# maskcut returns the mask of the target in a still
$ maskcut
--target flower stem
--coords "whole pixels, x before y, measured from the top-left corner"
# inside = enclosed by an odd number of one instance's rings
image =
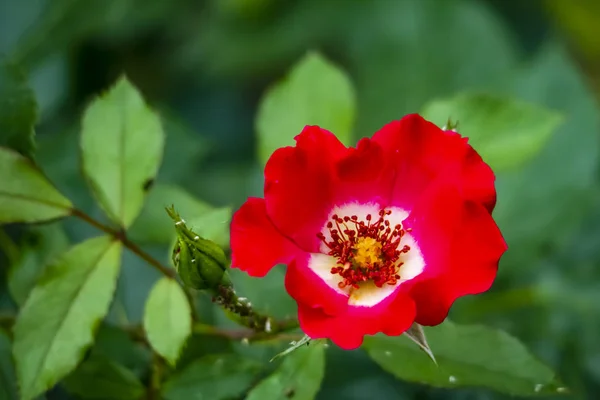
[[[162,361],[159,355],[155,353],[153,354],[149,384],[147,390],[147,399],[149,400],[160,399],[160,390],[162,381],[163,369]]]
[[[9,266],[14,264],[18,261],[20,254],[18,246],[14,242],[11,238],[5,231],[4,229],[0,228],[0,248],[4,253],[7,257]]]
[[[268,335],[273,335],[277,333],[291,330],[298,327],[298,321],[294,319],[289,319],[280,321],[276,321],[271,317],[259,313],[253,308],[251,303],[245,298],[238,296],[232,287],[223,286],[219,286],[217,293],[213,298],[214,302],[220,305],[228,311],[236,315],[238,323],[251,329],[257,333],[264,333]]]

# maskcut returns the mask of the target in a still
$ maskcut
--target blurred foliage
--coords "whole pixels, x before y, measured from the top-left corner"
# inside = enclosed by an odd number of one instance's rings
[[[227,221],[229,208],[239,206],[247,196],[262,195],[262,170],[257,137],[259,104],[309,51],[318,51],[348,74],[355,89],[357,115],[349,143],[369,135],[388,121],[411,112],[423,111],[431,101],[446,101],[465,91],[515,99],[564,117],[557,131],[541,133],[528,160],[516,160],[509,150],[497,156],[515,167],[497,172],[498,206],[494,214],[510,246],[493,289],[487,294],[458,301],[452,312],[454,322],[475,322],[506,330],[523,341],[536,356],[553,367],[576,398],[593,398],[600,390],[600,225],[598,173],[600,118],[593,83],[600,80],[598,5],[594,0],[505,1],[501,0],[375,0],[369,1],[303,0],[280,2],[273,0],[90,0],[0,0],[0,53],[7,54],[0,67],[0,116],[4,121],[4,92],[17,93],[27,107],[27,117],[38,117],[36,161],[60,191],[79,208],[98,220],[106,219],[88,191],[80,171],[79,140],[81,114],[92,98],[104,92],[125,72],[161,116],[167,149],[149,200],[131,229],[131,237],[166,265],[174,236],[162,207],[174,204],[188,218],[202,218],[216,206],[228,211],[208,221]],[[49,399],[81,399],[81,385],[102,364],[103,377],[119,384],[132,399],[139,393],[139,381],[147,387],[157,372],[148,370],[152,355],[136,336],[115,327],[141,324],[145,301],[160,275],[130,253],[124,252],[115,298],[90,354],[67,380],[45,396]],[[281,344],[249,345],[224,341],[222,337],[195,332],[188,341],[179,364],[162,372],[167,382],[161,391],[166,399],[189,399],[201,384],[235,398],[247,390],[277,390],[274,376],[291,383],[284,366],[266,365],[264,361],[281,349]],[[43,271],[42,261],[51,263],[59,249],[97,234],[96,230],[71,218],[43,226],[10,225],[0,230],[0,326],[4,315],[13,315]],[[394,379],[361,352],[346,352],[329,348],[322,386],[316,398],[494,399],[505,396],[481,389],[437,389]],[[233,270],[232,277],[239,291],[252,299],[258,309],[280,318],[295,313],[294,304],[283,290],[283,271],[275,270],[262,282]],[[15,399],[14,372],[7,358],[10,335],[0,331],[0,399]],[[10,124],[0,126],[9,136],[0,142],[30,156],[32,126]],[[227,330],[232,326],[221,311],[201,296],[198,300],[201,321]],[[36,111],[27,88],[6,86],[5,74],[24,79],[26,73],[38,103]],[[280,118],[302,112],[292,103],[288,109],[270,111]],[[347,122],[332,120],[329,130],[345,129]],[[10,140],[13,129],[24,133],[17,145]],[[37,319],[31,316],[28,324],[38,330]],[[19,62],[26,71],[12,69]]]

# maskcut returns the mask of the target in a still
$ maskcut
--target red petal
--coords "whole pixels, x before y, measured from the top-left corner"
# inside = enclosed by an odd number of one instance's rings
[[[336,316],[330,316],[326,314],[319,308],[312,308],[299,302],[298,311],[300,326],[305,333],[313,339],[328,338],[341,348],[349,350],[358,348],[362,343],[365,335],[373,335],[380,332],[390,336],[396,336],[402,334],[412,325],[415,315],[415,305],[411,298],[403,293],[398,293],[394,299],[389,302],[383,302],[373,307],[349,307],[347,313]]]
[[[487,291],[491,286],[496,276],[499,261],[507,246],[497,226],[486,208],[480,204],[473,202],[467,202],[462,205],[455,233],[451,239],[447,260],[439,261],[435,268],[438,274],[431,279],[417,280],[412,287],[410,294],[417,305],[417,313],[416,322],[425,325],[437,325],[445,319],[453,302],[459,297],[471,294],[477,294]]]
[[[444,272],[439,269],[444,267],[449,257],[453,239],[460,225],[460,218],[464,201],[452,180],[437,179],[426,189],[403,224],[407,229],[411,229],[411,235],[415,240],[426,264],[422,275],[434,276]]]
[[[288,263],[297,254],[301,252],[294,244],[278,232],[267,216],[265,206],[265,200],[258,198],[249,198],[233,216],[231,226],[230,244],[232,253],[232,267],[246,271],[249,275],[259,277],[265,276],[274,265],[281,263]]]
[[[297,146],[278,149],[273,154],[265,167],[265,197],[268,215],[279,230],[308,252],[319,252],[320,242],[315,235],[322,230],[332,208],[351,202],[388,204],[394,171],[386,168],[383,158],[383,151],[379,145],[369,139],[362,139],[356,148],[345,148],[333,134],[318,127],[308,126],[296,138]]]
[[[411,209],[419,197],[433,180],[443,175],[455,175],[458,179],[459,185],[466,199],[482,203],[491,211],[495,204],[496,193],[494,183],[495,178],[493,173],[468,143],[466,139],[461,137],[458,133],[451,131],[444,131],[416,114],[406,116],[399,121],[395,121],[385,126],[373,135],[373,141],[378,143],[386,150],[389,168],[396,170],[396,178],[392,195],[392,205],[396,205],[405,209]]]
[[[384,151],[379,144],[368,138],[363,138],[358,143],[356,147],[348,149],[347,155],[336,164],[338,180],[335,196],[338,205],[349,201],[361,203],[375,203],[386,206],[389,202],[395,173],[393,169],[388,168],[384,161]]]
[[[345,312],[348,306],[348,296],[337,291],[328,285],[308,267],[310,253],[297,258],[288,265],[285,278],[285,284],[287,292],[300,304],[304,304],[310,307],[321,307],[327,315],[336,315]]]
[[[346,149],[332,133],[315,126],[307,126],[296,138],[297,146],[281,148],[275,151],[268,161],[265,168],[265,185],[264,189],[267,213],[280,231],[305,250],[318,253],[319,243],[316,235],[321,229],[333,204],[335,176],[335,163],[345,155]]]
[[[485,163],[477,152],[473,149],[470,145],[463,163],[463,172],[462,176],[464,177],[463,186],[467,199],[471,199],[475,201],[481,202],[490,213],[493,211],[496,203],[495,178],[494,174],[491,168]]]

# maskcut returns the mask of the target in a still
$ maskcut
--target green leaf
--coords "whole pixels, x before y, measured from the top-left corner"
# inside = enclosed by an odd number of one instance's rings
[[[425,106],[422,115],[442,128],[450,120],[458,123],[457,131],[468,137],[471,144],[480,154],[484,160],[496,171],[509,169],[517,167],[530,160],[539,152],[555,130],[563,120],[561,114],[530,103],[483,94],[463,93],[452,98],[434,101]]]
[[[296,64],[287,77],[269,90],[261,101],[256,123],[256,127],[258,134],[259,158],[264,164],[276,148],[295,144],[293,138],[300,133],[306,125],[317,125],[334,133],[345,145],[350,143],[351,130],[354,122],[356,105],[355,93],[349,78],[338,68],[317,53],[310,52]]]
[[[13,349],[21,391],[22,399],[29,400],[48,389],[74,369],[82,357],[85,350],[92,344],[96,327],[107,312],[113,295],[120,266],[121,244],[110,237],[98,237],[74,246],[49,266],[28,298],[18,318],[14,328],[15,340]]]
[[[0,147],[0,196],[0,223],[23,222],[27,223],[44,221],[66,216],[70,214],[72,205],[70,201],[60,194],[32,162],[23,156],[9,149]]]
[[[10,268],[8,278],[8,288],[12,297],[18,305],[22,305],[33,288],[47,264],[57,256],[67,249],[69,245],[69,241],[64,231],[60,225],[54,224],[29,227],[31,232],[31,237],[27,238],[21,246],[21,255],[17,262]]]
[[[385,370],[400,379],[427,384],[438,387],[453,388],[463,386],[480,386],[490,388],[505,393],[524,396],[566,392],[565,388],[560,387],[553,371],[539,361],[515,338],[504,332],[477,325],[458,325],[447,321],[436,327],[424,328],[431,350],[435,354],[438,365],[434,364],[425,353],[406,336],[390,337],[380,335],[366,338],[363,346],[371,358]]]
[[[170,364],[175,365],[183,347],[192,330],[192,311],[182,288],[176,280],[165,277],[157,282],[151,291],[146,303],[144,315],[144,326],[148,339],[154,350],[166,359]]]
[[[357,2],[353,23],[370,27],[348,38],[348,29],[341,32],[343,43],[348,43],[348,60],[360,98],[360,112],[356,130],[365,136],[369,136],[385,124],[420,109],[431,99],[452,95],[456,91],[487,88],[519,60],[513,33],[485,2],[461,1],[432,1],[410,0],[398,1],[375,0],[367,2]]]
[[[571,58],[570,51],[560,43],[550,42],[545,44],[529,63],[508,76],[498,84],[498,88],[513,96],[558,110],[567,118],[535,159],[517,171],[509,171],[497,173],[498,202],[494,215],[511,250],[503,258],[502,265],[511,271],[512,276],[525,275],[528,283],[532,278],[531,272],[535,270],[544,275],[547,268],[545,259],[543,268],[536,268],[534,264],[540,261],[540,249],[562,248],[587,217],[590,208],[596,207],[597,178],[600,144],[600,135],[590,134],[600,130],[600,115],[596,96],[576,62]],[[560,220],[560,230],[548,229],[546,229]],[[557,160],[571,160],[563,163],[557,168]],[[529,268],[520,268],[526,264]]]
[[[216,208],[206,212],[199,217],[191,218],[188,224],[190,228],[198,235],[203,238],[210,240],[222,247],[227,248],[229,247],[229,231],[232,214],[232,209],[229,207],[223,207],[221,208]],[[189,215],[181,213],[181,215],[185,215],[189,217]]]
[[[37,105],[34,94],[28,84],[26,75],[18,66],[0,57],[0,146],[8,147],[15,150],[28,158],[32,158],[35,149],[34,138],[35,135],[34,126],[37,120]]]
[[[275,400],[291,398],[295,400],[310,400],[315,398],[320,388],[325,370],[325,361],[324,344],[313,341],[308,346],[296,350],[284,358],[282,363],[275,372],[258,384],[248,395],[247,400]]]
[[[129,231],[129,237],[138,242],[142,242],[160,244],[170,244],[174,241],[173,226],[173,222],[165,212],[165,207],[173,205],[183,215],[189,218],[195,218],[203,215],[213,210],[212,206],[202,201],[197,199],[179,186],[166,184],[158,184],[150,190],[142,211],[139,217],[132,226]]]
[[[131,371],[119,364],[107,358],[98,356],[94,356],[84,362],[71,374],[62,383],[70,393],[74,394],[83,399],[137,400],[141,398],[144,393],[144,387],[139,380]]]
[[[172,2],[164,0],[154,1],[150,4],[137,0],[92,0],[82,3],[69,0],[58,0],[45,3],[40,3],[35,12],[28,13],[38,17],[33,22],[19,38],[15,51],[15,57],[31,68],[38,66],[54,54],[61,53],[76,45],[94,37],[108,44],[121,43],[132,39],[140,32],[156,26],[157,21],[172,21],[174,16],[172,11],[178,7],[172,7]],[[19,17],[16,22],[17,26],[23,23]],[[146,64],[147,69],[153,67]]]
[[[195,326],[193,334],[188,339],[186,343],[185,348],[177,362],[177,369],[182,370],[192,363],[196,361],[200,358],[209,355],[219,354],[232,352],[232,341],[225,337],[212,334],[206,334],[199,332],[202,331]],[[215,328],[210,325],[207,325],[213,329]]]
[[[0,400],[18,400],[17,392],[17,388],[11,350],[11,342],[7,333],[0,329]]]
[[[163,150],[164,136],[159,118],[146,104],[137,89],[125,78],[121,78],[105,95],[97,99],[88,107],[83,118],[81,142],[83,170],[89,181],[95,196],[109,217],[115,222],[126,228],[131,225],[141,210],[148,190],[152,183],[160,165]]]
[[[235,398],[239,397],[251,386],[262,366],[255,361],[232,354],[212,355],[206,356],[192,363],[182,371],[174,375],[164,384],[162,392],[163,396],[166,400],[201,400],[208,399],[215,400]]]

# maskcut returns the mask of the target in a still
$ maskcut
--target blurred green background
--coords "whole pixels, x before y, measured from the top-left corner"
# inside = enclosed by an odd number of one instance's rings
[[[498,204],[495,216],[509,243],[494,289],[484,295],[458,301],[451,315],[456,322],[481,323],[508,331],[525,342],[537,356],[555,368],[577,398],[598,398],[600,391],[600,215],[598,181],[600,62],[600,2],[593,0],[285,0],[0,0],[0,51],[25,67],[39,104],[36,160],[57,186],[82,209],[102,219],[80,174],[78,150],[79,122],[83,108],[124,71],[162,116],[167,136],[165,156],[152,199],[141,219],[151,221],[149,226],[138,226],[131,236],[166,263],[170,224],[161,213],[164,203],[184,203],[182,189],[201,201],[220,207],[238,207],[248,195],[262,195],[262,169],[256,157],[255,115],[261,95],[310,49],[319,51],[346,71],[356,87],[359,114],[353,131],[354,139],[370,135],[382,125],[405,114],[420,111],[427,101],[469,89],[510,96],[558,110],[567,118],[538,155],[523,167],[498,173]],[[400,382],[386,374],[360,351],[350,352],[329,349],[326,377],[318,399],[488,399],[504,397],[486,390],[441,390]],[[37,265],[70,242],[78,242],[97,233],[80,222],[70,220],[43,226],[9,228],[8,233],[19,242],[17,262]],[[159,275],[127,252],[109,322],[115,324],[139,322],[148,290]],[[282,316],[294,312],[294,305],[281,288],[282,273],[275,271],[260,288],[252,280],[236,275],[241,289],[263,310]],[[100,331],[99,345],[134,371],[149,357],[141,351],[122,352],[108,324]],[[5,285],[10,256],[5,246],[1,260],[0,313],[12,314],[22,299],[12,299]],[[191,349],[199,355],[219,350],[226,344],[206,340]],[[207,322],[221,324],[222,315],[204,300],[201,308]],[[45,396],[49,399],[78,399],[59,386]],[[264,360],[273,350],[244,350]]]

